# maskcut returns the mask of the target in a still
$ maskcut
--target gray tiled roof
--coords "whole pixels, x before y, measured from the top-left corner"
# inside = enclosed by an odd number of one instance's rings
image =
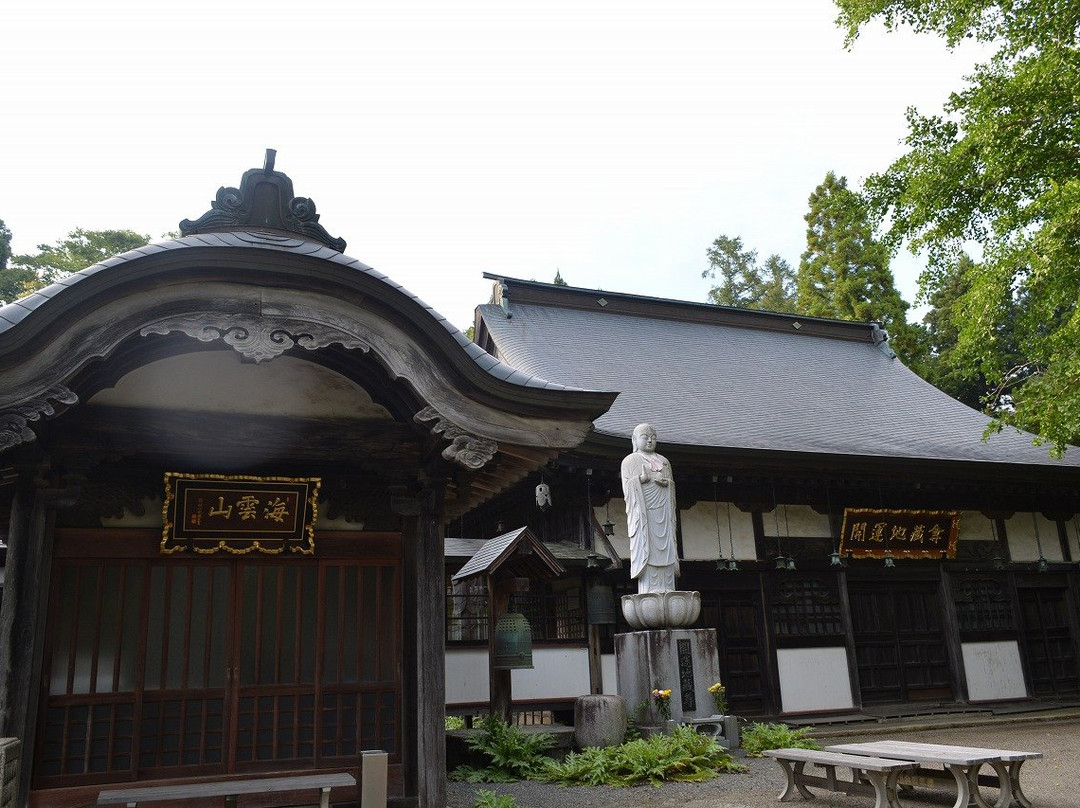
[[[245,249],[266,249],[318,257],[374,278],[410,298],[444,328],[479,367],[494,377],[517,385],[555,390],[567,390],[567,386],[523,373],[496,360],[468,338],[456,327],[429,305],[381,272],[323,244],[293,236],[286,236],[276,233],[254,230],[204,233],[147,245],[113,257],[67,276],[47,287],[18,300],[0,306],[0,335],[15,327],[37,309],[57,297],[63,298],[68,291],[101,272],[118,275],[133,261],[157,253],[207,247]]]
[[[500,359],[526,373],[572,386],[621,391],[613,407],[593,424],[597,433],[629,439],[636,424],[650,421],[657,429],[662,447],[674,445],[903,458],[1080,466],[1080,450],[1068,451],[1063,462],[1050,459],[1046,449],[1032,446],[1032,436],[1008,430],[985,441],[981,439],[989,420],[918,377],[872,338],[873,326],[866,323],[863,340],[852,339],[852,327],[803,317],[804,328],[793,327],[794,317],[781,322],[777,315],[760,313],[760,328],[752,320],[758,313],[739,312],[737,325],[719,307],[635,298],[636,313],[616,312],[596,304],[598,292],[582,290],[537,290],[527,281],[520,292],[509,280],[508,309],[488,304],[477,309]],[[707,307],[719,312],[711,323]]]

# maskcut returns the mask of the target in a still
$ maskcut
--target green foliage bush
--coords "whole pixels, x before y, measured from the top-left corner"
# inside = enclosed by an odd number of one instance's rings
[[[821,749],[820,745],[810,735],[814,727],[803,727],[795,730],[783,723],[753,723],[741,731],[741,745],[748,757],[761,757],[763,751],[782,748]]]
[[[449,731],[454,730],[460,730],[465,729],[466,725],[465,721],[462,717],[453,715],[445,715],[444,720],[445,730]]]
[[[489,790],[479,789],[476,794],[476,799],[472,808],[517,808],[516,802],[513,796],[509,795],[501,795]],[[528,808],[525,805],[521,808]]]
[[[488,716],[477,731],[471,735],[467,742],[470,749],[483,755],[489,760],[488,766],[480,767],[464,765],[456,768],[449,775],[451,779],[472,783],[487,782],[514,782],[525,779],[538,779],[551,762],[545,753],[554,745],[554,738],[548,733],[527,733],[495,716]]]
[[[666,781],[698,782],[715,777],[718,772],[739,772],[747,769],[736,762],[716,742],[688,727],[677,727],[671,735],[655,735],[649,738],[640,738],[616,747],[588,748],[579,753],[572,753],[561,763],[552,762],[548,764],[544,779],[563,785],[596,785],[629,786],[647,783],[657,786]]]

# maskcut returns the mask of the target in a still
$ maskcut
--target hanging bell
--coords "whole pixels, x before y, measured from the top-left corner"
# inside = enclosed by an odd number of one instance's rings
[[[830,554],[830,560],[831,566],[835,567],[839,567],[843,566],[843,560],[841,554],[837,551],[835,551]]]
[[[604,584],[593,584],[588,591],[587,604],[587,617],[589,625],[615,624],[617,615],[614,594],[611,586]]]
[[[531,626],[525,616],[520,613],[506,613],[497,620],[494,632],[494,658],[493,665],[495,669],[533,669]]]

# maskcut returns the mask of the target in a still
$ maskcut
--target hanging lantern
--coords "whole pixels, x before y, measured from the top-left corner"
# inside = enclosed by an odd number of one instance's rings
[[[550,486],[543,482],[536,486],[535,493],[536,504],[541,510],[545,512],[551,507],[552,503]]]
[[[531,628],[525,616],[521,613],[511,612],[501,616],[496,623],[494,633],[494,658],[493,665],[495,669],[533,669]]]
[[[594,584],[589,588],[587,600],[587,619],[589,625],[615,624],[616,620],[616,609],[614,593],[611,587],[605,584]]]

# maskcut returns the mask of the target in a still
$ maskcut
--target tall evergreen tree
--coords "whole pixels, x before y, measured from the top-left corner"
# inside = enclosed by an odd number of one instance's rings
[[[906,312],[909,307],[895,287],[887,247],[875,238],[869,211],[861,196],[847,187],[847,180],[830,171],[809,197],[809,211],[805,217],[807,224],[807,248],[802,256],[796,279],[798,310],[806,315],[879,323],[889,332],[891,346],[903,360],[918,370],[923,358],[925,340],[920,328],[907,323]]]
[[[794,274],[789,263],[777,255],[771,255],[762,267],[757,264],[757,251],[744,249],[741,238],[720,235],[706,251],[710,266],[702,272],[702,277],[720,281],[708,293],[709,300],[718,305],[784,312],[794,312]]]
[[[4,222],[0,219],[0,302],[10,302],[26,294],[32,290],[32,285],[37,279],[36,273],[30,269],[7,266],[12,256],[11,246],[12,234]]]
[[[151,237],[128,230],[89,230],[78,228],[63,239],[59,239],[54,245],[38,244],[38,253],[15,256],[12,263],[18,267],[33,270],[39,279],[38,287],[53,283],[59,278],[119,254],[148,244]]]

